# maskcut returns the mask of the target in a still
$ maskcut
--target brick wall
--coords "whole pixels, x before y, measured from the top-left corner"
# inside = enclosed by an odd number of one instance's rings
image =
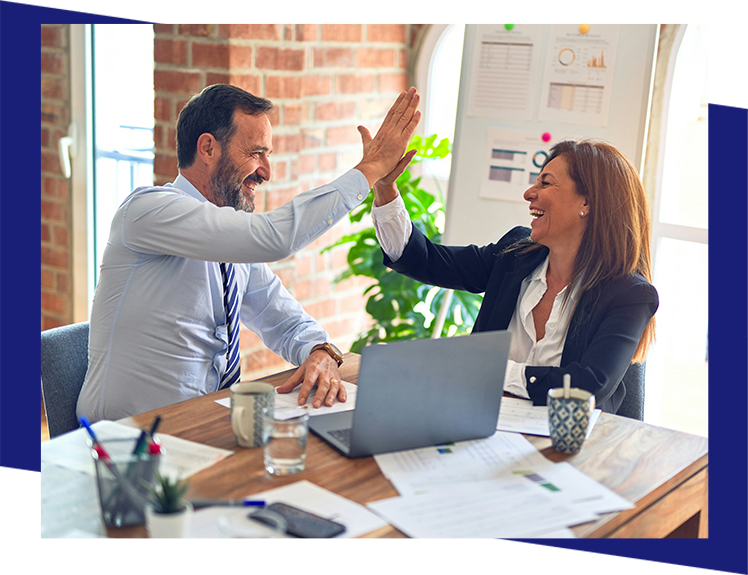
[[[58,140],[66,135],[70,117],[69,62],[69,27],[65,25],[41,25],[41,32],[41,269],[41,330],[72,323],[72,273],[70,187],[62,174],[57,150]]]
[[[192,94],[213,83],[231,83],[273,101],[277,107],[270,119],[273,127],[272,180],[265,184],[257,197],[257,211],[271,211],[300,193],[330,181],[358,163],[362,148],[356,126],[364,123],[373,133],[398,93],[409,86],[410,49],[419,27],[406,25],[262,25],[155,25],[155,179],[160,183],[171,181],[177,173],[175,154],[175,124],[178,112]],[[346,268],[347,246],[323,254],[319,251],[353,229],[345,220],[308,247],[287,260],[270,265],[286,287],[344,351],[366,327],[365,298],[361,295],[368,283],[358,277],[334,285],[332,280]],[[289,366],[265,348],[254,334],[245,329],[241,332],[242,367],[244,378],[253,378]]]

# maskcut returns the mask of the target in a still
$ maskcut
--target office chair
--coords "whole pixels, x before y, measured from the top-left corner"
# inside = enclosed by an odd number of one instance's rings
[[[622,416],[643,421],[645,392],[645,363],[632,363],[624,375],[622,381],[625,386],[626,391],[626,395],[616,414]]]
[[[41,332],[41,372],[42,392],[50,438],[78,428],[79,424],[76,415],[77,400],[84,381],[88,365],[89,322],[83,322],[46,330]]]

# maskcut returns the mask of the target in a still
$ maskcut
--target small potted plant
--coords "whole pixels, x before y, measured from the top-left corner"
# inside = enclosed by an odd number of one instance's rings
[[[156,484],[149,486],[151,497],[150,503],[145,507],[146,525],[151,538],[177,538],[186,537],[193,510],[192,504],[183,497],[189,485],[188,482],[162,475],[157,470],[156,475]]]

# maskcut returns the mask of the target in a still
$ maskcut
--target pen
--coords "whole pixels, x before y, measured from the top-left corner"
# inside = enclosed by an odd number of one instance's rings
[[[133,455],[139,455],[143,450],[145,446],[145,441],[147,434],[146,430],[142,430],[140,434],[133,450]]]
[[[265,507],[267,503],[263,500],[259,500],[243,499],[241,500],[195,500],[191,501],[192,505],[195,510],[212,506],[235,507]]]
[[[154,421],[149,432],[149,436],[153,439],[153,437],[161,421],[161,417],[157,416]]]
[[[87,431],[93,440],[94,450],[114,476],[120,486],[124,489],[125,493],[135,505],[139,500],[143,502],[143,498],[134,489],[128,480],[123,477],[116,465],[112,461],[108,453],[100,443],[92,429],[90,422],[85,416],[80,416],[79,421]]]

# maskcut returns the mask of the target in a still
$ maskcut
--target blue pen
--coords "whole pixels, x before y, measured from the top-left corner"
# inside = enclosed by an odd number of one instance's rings
[[[79,417],[80,424],[85,428],[93,440],[94,444],[98,444],[98,440],[91,426],[90,422],[85,415]]]
[[[263,500],[252,500],[247,498],[240,500],[195,500],[191,501],[192,505],[195,510],[212,506],[235,507],[265,507],[267,503]]]

